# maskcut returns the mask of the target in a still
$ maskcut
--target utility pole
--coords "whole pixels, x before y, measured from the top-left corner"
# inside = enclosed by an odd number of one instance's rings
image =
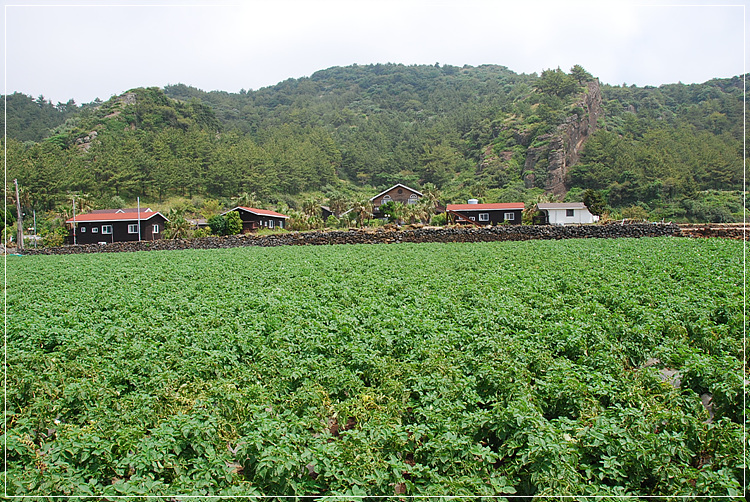
[[[138,221],[138,240],[140,243],[141,239],[141,227],[140,206],[140,197],[138,197],[137,200],[137,209]]]
[[[77,244],[76,231],[76,220],[75,222],[76,214],[75,200],[75,196],[74,194],[72,198],[73,204],[73,244],[75,245]]]
[[[23,215],[21,209],[19,190],[17,179],[14,179],[16,197],[17,215],[17,222],[18,226],[17,235],[17,249],[22,250],[24,249],[23,244]]]

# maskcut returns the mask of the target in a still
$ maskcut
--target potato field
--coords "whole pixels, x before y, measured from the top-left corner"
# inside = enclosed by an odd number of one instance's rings
[[[744,397],[743,244],[734,240],[669,238],[593,239],[455,244],[350,245],[9,257],[6,264],[6,371],[4,447],[6,495],[110,497],[152,495],[175,500],[190,495],[340,496],[335,501],[380,496],[522,496],[743,496]]]

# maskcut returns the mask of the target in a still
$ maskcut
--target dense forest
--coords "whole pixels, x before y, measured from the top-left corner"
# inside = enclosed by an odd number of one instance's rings
[[[6,97],[7,115],[7,178],[19,180],[23,208],[65,214],[75,194],[84,209],[128,205],[136,199],[167,210],[178,201],[198,209],[208,202],[223,208],[239,200],[275,209],[301,210],[306,201],[363,200],[396,183],[438,189],[441,202],[462,202],[472,196],[487,202],[581,200],[584,193],[603,202],[601,211],[613,217],[637,217],[683,221],[740,221],[743,216],[743,78],[716,79],[702,84],[674,84],[652,87],[602,85],[578,64],[569,70],[552,69],[536,74],[517,74],[503,66],[414,66],[380,64],[331,68],[255,91],[207,92],[182,84],[158,88],[137,88],[106,100],[78,106],[74,101],[55,104],[18,93]]]

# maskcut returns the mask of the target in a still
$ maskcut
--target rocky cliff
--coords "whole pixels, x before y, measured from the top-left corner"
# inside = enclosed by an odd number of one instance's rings
[[[533,146],[528,148],[523,170],[526,187],[542,187],[547,192],[561,198],[567,193],[566,179],[568,168],[576,164],[580,158],[580,154],[586,141],[597,128],[598,121],[603,112],[601,91],[598,81],[590,81],[573,109],[579,112],[568,116],[555,132],[537,137],[535,142],[541,146]],[[545,179],[537,179],[536,173],[540,171],[537,165],[541,162],[547,164]]]

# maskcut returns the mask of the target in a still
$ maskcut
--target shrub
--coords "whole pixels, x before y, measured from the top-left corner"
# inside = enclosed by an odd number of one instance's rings
[[[54,247],[63,246],[67,232],[64,227],[58,227],[53,230],[44,234],[42,242],[45,247]]]
[[[339,221],[335,216],[331,215],[330,214],[326,220],[325,226],[331,228],[335,228],[339,227]]]
[[[232,211],[227,214],[225,218],[226,224],[226,235],[236,235],[242,232],[242,221],[238,211]]]
[[[446,213],[439,213],[441,214],[437,214],[433,215],[430,221],[430,224],[434,226],[443,226],[446,224],[447,218]]]
[[[627,207],[622,210],[622,217],[629,219],[642,220],[646,220],[650,217],[648,213],[642,206],[635,205]]]
[[[217,215],[208,219],[207,223],[211,230],[211,233],[215,235],[227,235],[227,222],[225,217],[221,215]]]

